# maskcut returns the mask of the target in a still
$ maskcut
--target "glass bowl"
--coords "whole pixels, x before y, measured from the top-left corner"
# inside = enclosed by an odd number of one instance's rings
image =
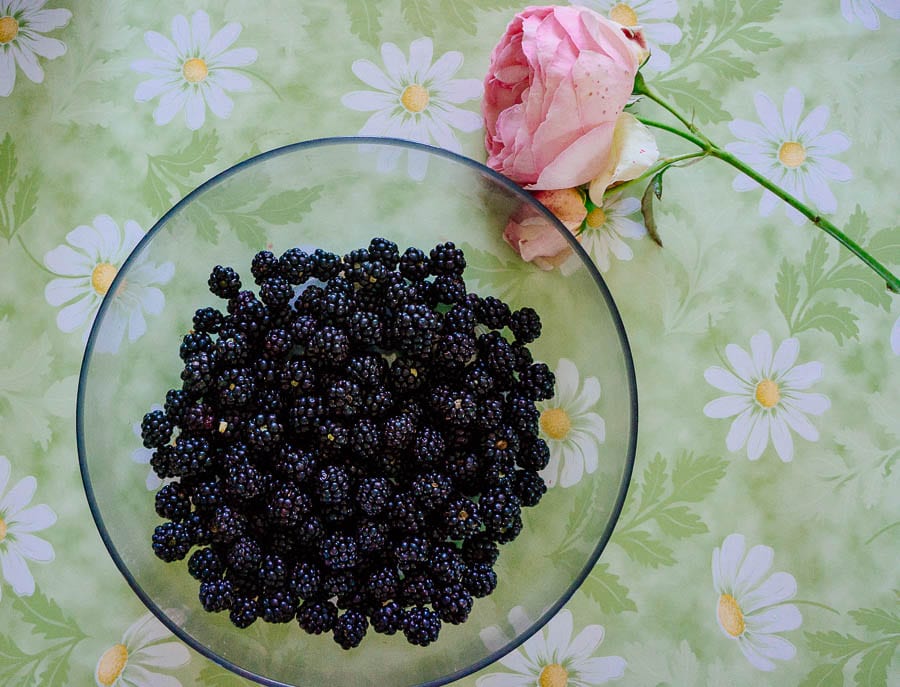
[[[212,178],[179,202],[148,232],[116,274],[92,326],[81,370],[77,401],[77,440],[82,479],[93,516],[108,551],[133,591],[172,632],[201,654],[246,677],[267,685],[442,685],[485,667],[525,641],[560,609],[590,572],[609,539],[623,503],[632,469],[637,433],[636,384],[630,350],[618,311],[602,278],[573,236],[543,207],[513,183],[473,160],[430,146],[389,139],[334,138],[298,143],[255,156]],[[167,389],[180,386],[178,347],[196,308],[217,303],[205,284],[213,264],[233,265],[249,281],[249,261],[255,252],[267,247],[278,255],[289,247],[322,247],[341,255],[376,236],[427,249],[448,240],[465,249],[468,266],[464,275],[469,291],[504,298],[512,307],[533,306],[543,318],[543,334],[531,348],[536,358],[558,371],[561,360],[570,373],[560,380],[564,413],[597,412],[606,427],[602,444],[573,434],[550,442],[568,477],[554,484],[537,507],[524,509],[522,535],[501,549],[496,592],[476,601],[468,623],[443,626],[439,640],[426,648],[408,645],[401,634],[388,637],[369,631],[359,648],[344,652],[328,635],[309,636],[295,624],[273,625],[258,621],[245,631],[233,628],[226,613],[209,614],[198,605],[198,585],[187,573],[185,562],[163,564],[151,551],[150,536],[158,522],[146,467],[130,459],[140,444],[134,425],[153,404],[162,403]],[[501,237],[509,219],[545,223],[566,237],[576,256],[565,271],[543,271],[519,258]],[[134,340],[123,334],[121,309],[136,292],[127,287],[129,280],[139,281],[152,269],[175,274],[161,289],[165,300],[161,313],[147,316],[146,332]],[[491,626],[505,627],[512,608],[535,620],[501,649],[487,649],[480,632]],[[586,409],[574,395],[598,383],[602,393],[594,406]],[[566,424],[555,423],[553,432],[560,436]]]

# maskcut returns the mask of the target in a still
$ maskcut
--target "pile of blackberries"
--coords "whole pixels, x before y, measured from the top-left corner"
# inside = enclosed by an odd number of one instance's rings
[[[258,619],[275,623],[296,622],[310,634],[330,633],[344,649],[359,645],[369,626],[385,635],[401,631],[409,642],[424,646],[436,640],[442,624],[465,622],[475,598],[489,595],[498,583],[494,568],[500,545],[512,541],[522,529],[521,508],[536,505],[547,489],[539,473],[549,462],[548,446],[538,435],[539,414],[534,402],[552,397],[555,379],[546,365],[534,362],[527,346],[541,334],[538,313],[527,307],[512,312],[502,300],[468,293],[462,277],[466,262],[462,251],[448,241],[427,253],[411,247],[401,254],[394,242],[377,238],[342,257],[320,249],[310,253],[294,247],[279,257],[268,251],[257,252],[250,268],[259,293],[244,289],[234,269],[216,265],[208,281],[211,292],[227,301],[227,313],[211,307],[198,309],[180,347],[182,387],[167,392],[164,408],[143,416],[142,443],[155,450],[150,465],[165,482],[156,495],[156,512],[167,521],[155,528],[151,546],[163,561],[188,560],[189,573],[200,582],[199,601],[208,612],[228,611],[232,622],[243,629]]]

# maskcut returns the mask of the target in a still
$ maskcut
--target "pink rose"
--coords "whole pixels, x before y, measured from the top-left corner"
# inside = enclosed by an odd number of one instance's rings
[[[588,183],[606,169],[616,123],[632,92],[635,75],[646,52],[646,44],[640,31],[624,27],[585,7],[531,7],[516,15],[492,53],[490,66],[485,82],[483,105],[489,166],[529,189],[564,189]]]
[[[512,217],[507,224],[503,236],[505,240],[525,262],[533,262],[542,269],[547,270],[561,266],[573,253],[570,245],[561,232],[542,215],[531,212],[522,212]],[[559,190],[542,190],[534,193],[535,198],[544,205],[574,234],[581,225],[587,215],[583,194],[577,189],[570,188]]]

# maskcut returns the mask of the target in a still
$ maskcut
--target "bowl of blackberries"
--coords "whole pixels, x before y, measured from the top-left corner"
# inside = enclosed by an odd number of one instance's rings
[[[100,536],[130,587],[164,624],[195,650],[240,675],[268,685],[442,685],[481,669],[524,642],[560,609],[593,569],[614,528],[630,480],[637,430],[636,387],[628,342],[611,294],[575,237],[524,190],[473,160],[428,146],[389,139],[337,138],[298,143],[245,160],[192,191],[149,230],[114,276],[91,330],[80,375],[77,412],[78,453],[85,490]],[[570,243],[570,259],[554,270],[525,262],[503,237],[511,221],[538,234],[550,227]],[[145,321],[122,319],[140,305]],[[508,624],[512,612],[530,623]],[[499,647],[487,637],[513,637]]]

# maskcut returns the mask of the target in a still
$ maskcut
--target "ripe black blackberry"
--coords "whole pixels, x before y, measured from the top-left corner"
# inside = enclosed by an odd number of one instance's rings
[[[473,598],[470,592],[465,589],[462,584],[453,583],[438,590],[431,601],[434,610],[442,621],[453,624],[462,624],[467,620],[473,605]]]
[[[481,460],[474,452],[467,450],[458,450],[446,454],[441,462],[441,470],[450,477],[456,488],[465,495],[474,496],[479,492],[479,486],[483,468]]]
[[[418,475],[411,481],[411,490],[419,504],[425,510],[433,510],[440,507],[450,498],[454,491],[453,483],[450,477],[437,471],[428,471]]]
[[[287,576],[287,570],[285,562],[279,555],[270,553],[263,556],[258,569],[260,581],[263,589],[268,590],[276,590],[282,587],[285,583]]]
[[[295,247],[287,250],[279,257],[279,270],[281,275],[292,285],[299,285],[305,282],[309,278],[312,266],[312,259],[306,252],[299,248]]]
[[[209,522],[208,526],[213,543],[228,544],[240,537],[246,532],[248,525],[246,516],[241,513],[234,510],[226,504],[222,504],[215,509]]]
[[[277,474],[287,478],[296,484],[304,484],[313,474],[316,467],[316,457],[312,451],[299,449],[289,444],[284,444],[279,451],[278,456],[273,463],[273,471]]]
[[[234,542],[228,550],[225,559],[229,569],[239,575],[248,577],[257,575],[259,566],[262,560],[263,555],[261,546],[255,539],[248,537],[241,537]]]
[[[510,318],[509,327],[513,334],[517,342],[524,344],[530,343],[536,340],[540,336],[542,327],[540,318],[538,314],[533,308],[528,307],[524,307],[514,312],[513,312]]]
[[[408,571],[420,564],[426,564],[430,551],[430,546],[429,542],[425,537],[417,536],[409,536],[396,543],[393,553],[397,566],[401,571]]]
[[[201,583],[198,596],[201,604],[206,611],[211,612],[220,612],[231,609],[233,602],[233,592],[231,580],[214,580]]]
[[[404,252],[399,261],[399,271],[402,276],[413,281],[422,281],[429,275],[430,269],[429,261],[425,253],[420,249],[413,247],[409,247]]]
[[[416,424],[412,416],[407,413],[400,413],[384,420],[381,427],[382,443],[385,449],[390,452],[397,452],[406,449],[415,438]]]
[[[461,276],[466,266],[466,260],[463,251],[457,248],[453,242],[445,242],[434,247],[429,254],[429,270],[432,275],[438,276],[442,275],[457,276]]]
[[[536,435],[538,432],[538,425],[540,414],[533,401],[517,393],[509,393],[505,399],[506,422],[522,435]]]
[[[478,337],[477,344],[481,357],[487,368],[493,376],[498,387],[504,389],[510,388],[515,382],[516,357],[512,347],[498,332],[493,331]]]
[[[437,640],[441,629],[441,621],[437,613],[425,606],[415,606],[404,613],[401,624],[404,635],[409,643],[421,646],[426,646]]]
[[[397,591],[397,600],[405,606],[416,605],[422,605],[430,603],[437,591],[437,586],[431,576],[423,572],[415,571],[404,576]]]
[[[365,520],[358,523],[355,535],[358,551],[364,554],[371,554],[379,552],[385,549],[388,541],[387,534],[389,528],[383,521]]]
[[[532,507],[537,505],[547,490],[546,484],[542,477],[534,470],[516,470],[513,474],[513,490],[523,507]]]
[[[481,598],[487,596],[493,592],[497,584],[497,576],[490,564],[477,562],[468,564],[462,576],[462,584],[474,597]]]
[[[470,424],[476,419],[478,412],[478,405],[471,393],[462,389],[457,389],[442,385],[433,387],[428,399],[429,405],[436,419],[440,422],[445,422],[455,426],[464,427]]]
[[[475,302],[475,312],[477,321],[492,329],[500,330],[509,325],[511,315],[511,311],[508,305],[499,299],[491,296],[488,296]]]
[[[329,601],[305,601],[300,607],[296,615],[297,621],[300,627],[309,634],[319,635],[331,631],[335,624],[338,614],[337,608]]]
[[[399,533],[408,534],[423,533],[427,526],[427,518],[426,513],[419,505],[410,492],[400,491],[393,498],[388,508],[388,521],[391,527]]]
[[[383,326],[381,320],[377,314],[367,310],[357,310],[348,317],[346,323],[347,333],[352,344],[364,346],[378,345],[382,342],[383,336]]]
[[[321,249],[316,249],[311,256],[310,276],[321,281],[327,281],[338,274],[342,268],[341,258],[337,255],[328,251]]]
[[[521,374],[527,370],[534,362],[533,356],[529,348],[525,345],[519,342],[514,342],[510,347],[512,351],[515,362],[515,371]]]
[[[380,355],[376,353],[356,353],[349,358],[345,365],[345,371],[349,378],[365,387],[371,388],[380,387],[386,378],[388,367],[386,360]]]
[[[211,544],[210,534],[203,517],[197,513],[190,513],[182,522],[188,532],[188,536],[192,545],[205,546]]]
[[[157,525],[152,536],[152,548],[157,557],[164,561],[169,562],[182,559],[186,556],[192,545],[190,534],[186,526],[181,523],[167,522]]]
[[[430,574],[435,581],[442,584],[449,584],[459,580],[464,570],[464,563],[457,547],[452,545],[442,543],[432,546],[427,563],[427,568]]]
[[[537,471],[543,470],[549,464],[550,456],[549,447],[543,439],[533,435],[527,435],[522,438],[520,450],[516,462],[522,469]]]
[[[288,623],[293,620],[296,614],[298,604],[296,599],[286,591],[280,590],[279,591],[269,592],[259,598],[259,615],[265,622],[274,623]]]
[[[241,629],[245,629],[254,623],[259,616],[259,607],[257,599],[244,596],[235,596],[233,599],[229,616],[230,621],[237,627]]]
[[[443,436],[439,430],[431,426],[424,424],[420,424],[412,448],[413,455],[418,464],[423,467],[431,465],[435,465],[442,460],[446,447],[445,441]]]
[[[211,465],[211,459],[208,441],[201,437],[194,437],[179,435],[171,451],[171,470],[175,477],[189,477],[199,475],[208,470]]]
[[[432,358],[435,362],[453,369],[460,369],[467,365],[476,354],[476,341],[473,335],[460,332],[452,332],[444,336],[436,343]]]
[[[526,368],[524,372],[520,373],[518,389],[521,394],[527,398],[534,401],[539,401],[551,398],[554,394],[555,382],[555,376],[546,364],[542,363],[535,363]]]
[[[337,571],[350,569],[356,565],[358,558],[357,546],[354,538],[346,535],[332,534],[323,539],[319,551],[323,565],[328,569]]]
[[[393,408],[394,402],[394,398],[390,390],[384,387],[374,387],[369,390],[364,397],[362,407],[364,412],[369,416],[373,418],[379,418],[383,416]]]
[[[183,389],[188,393],[197,395],[205,393],[213,383],[216,360],[215,355],[205,352],[201,352],[186,361],[180,376],[183,383]]]
[[[479,531],[481,524],[478,505],[466,497],[457,497],[451,499],[440,511],[439,525],[450,540],[463,540],[473,535]]]
[[[433,307],[440,305],[451,305],[462,302],[466,295],[466,286],[461,277],[448,275],[439,275],[430,283],[426,292],[427,298],[427,302]]]
[[[243,365],[248,359],[251,352],[251,343],[248,336],[242,332],[235,332],[224,338],[221,334],[216,343],[216,359],[220,364],[227,365]]]
[[[322,467],[316,476],[316,480],[314,484],[315,493],[320,503],[331,504],[347,501],[350,495],[350,479],[345,469],[337,465],[327,465]]]
[[[297,563],[291,570],[287,578],[287,587],[290,592],[299,598],[305,600],[315,600],[319,598],[322,586],[322,572],[316,564],[310,561],[304,560]]]
[[[190,514],[191,508],[188,492],[180,483],[172,482],[162,486],[155,496],[155,509],[157,514],[162,518],[176,522],[180,522]]]
[[[269,413],[260,413],[249,418],[245,427],[245,435],[249,446],[259,452],[268,452],[277,448],[281,441],[284,429],[277,415]]]
[[[413,392],[422,387],[426,380],[426,370],[427,366],[421,362],[404,356],[399,356],[391,363],[390,370],[390,385],[393,390],[401,394],[407,394]]]
[[[351,380],[338,378],[326,387],[324,391],[324,398],[328,412],[336,418],[349,418],[353,417],[362,401],[362,394],[360,386]]]
[[[428,353],[437,336],[437,332],[440,322],[436,313],[425,304],[415,303],[402,303],[397,306],[397,310],[389,333],[394,347],[412,356],[423,355]]]
[[[348,609],[335,621],[332,632],[334,641],[340,645],[343,649],[348,650],[359,645],[364,637],[368,627],[368,621],[365,615],[358,611],[353,609]]]
[[[354,454],[360,458],[365,459],[379,452],[381,445],[381,437],[380,430],[376,422],[368,418],[363,418],[358,420],[351,426],[350,430],[349,445]]]
[[[217,398],[220,405],[226,407],[233,408],[246,406],[252,399],[256,389],[255,374],[251,369],[243,367],[232,367],[224,370],[216,377]]]
[[[278,382],[280,390],[289,392],[294,395],[298,395],[312,391],[315,387],[317,375],[315,367],[307,359],[295,356],[285,361],[278,376]]]
[[[506,544],[511,542],[518,537],[522,530],[524,525],[521,516],[517,514],[508,524],[503,527],[494,535],[498,544]]]
[[[215,425],[215,417],[214,410],[210,404],[202,402],[197,402],[189,405],[185,408],[180,424],[182,433],[193,433],[199,435],[207,434],[212,431]]]
[[[373,237],[369,243],[368,250],[371,259],[376,260],[383,264],[389,270],[394,270],[397,266],[400,260],[400,255],[398,246],[394,242],[382,237]]]
[[[183,337],[179,350],[179,355],[182,360],[185,361],[197,354],[202,352],[211,353],[214,348],[214,343],[209,335],[203,332],[190,332]]]
[[[301,433],[314,427],[319,420],[324,417],[325,411],[324,403],[320,397],[316,395],[301,395],[293,399],[288,407],[287,412],[288,417],[287,424],[294,432]]]
[[[401,606],[396,601],[391,601],[384,604],[372,613],[371,618],[372,627],[375,632],[387,635],[394,635],[401,627],[401,623],[404,612]]]
[[[174,428],[172,422],[169,418],[164,410],[154,410],[144,415],[141,424],[141,433],[143,446],[146,448],[157,448],[169,443]]]
[[[493,534],[501,532],[510,526],[516,517],[520,516],[520,505],[518,500],[511,490],[505,487],[493,487],[483,492],[480,496],[478,503],[480,517],[487,531]]]
[[[466,539],[463,543],[461,550],[461,556],[464,562],[468,564],[477,563],[482,563],[493,566],[499,555],[499,548],[490,534],[483,531],[477,533]]]
[[[306,354],[320,363],[334,364],[343,362],[349,354],[350,344],[348,337],[342,330],[330,325],[324,325],[310,337],[306,347]]]
[[[476,427],[481,430],[491,430],[499,426],[503,423],[505,416],[505,410],[502,396],[497,395],[493,395],[480,400],[475,422]]]
[[[251,264],[251,272],[257,284],[261,284],[266,278],[271,277],[279,273],[279,263],[278,258],[270,251],[264,250],[256,253],[252,259]]]
[[[356,502],[360,510],[368,516],[375,516],[382,512],[389,504],[394,493],[394,486],[388,478],[378,476],[365,478],[358,483],[356,494]]]
[[[210,581],[221,578],[224,571],[224,567],[223,562],[215,549],[207,547],[195,550],[191,555],[188,561],[188,570],[190,575],[195,579],[202,582]]]
[[[273,526],[285,530],[290,530],[297,527],[312,511],[312,501],[309,495],[299,489],[294,483],[274,482],[269,492],[264,508],[265,516],[268,523]]]
[[[212,307],[206,307],[196,310],[192,320],[194,330],[198,332],[204,332],[210,334],[217,333],[222,325],[224,318],[223,314],[218,310]]]
[[[196,484],[193,489],[190,498],[196,512],[206,514],[210,513],[223,503],[223,496],[221,486],[218,481],[209,480],[205,480]]]
[[[166,415],[173,424],[180,424],[185,409],[192,399],[190,395],[185,391],[181,389],[171,389],[167,391],[164,406],[164,410]]]
[[[390,600],[397,594],[400,583],[400,579],[395,568],[387,566],[381,566],[371,571],[365,583],[365,590],[375,601],[382,602]]]
[[[208,282],[208,285],[211,292],[218,297],[225,299],[229,299],[237,295],[240,290],[242,285],[239,275],[230,267],[218,265],[212,269]]]
[[[261,283],[259,290],[259,297],[262,302],[271,309],[276,312],[287,307],[289,303],[294,297],[294,291],[287,279],[281,276],[270,276]]]

